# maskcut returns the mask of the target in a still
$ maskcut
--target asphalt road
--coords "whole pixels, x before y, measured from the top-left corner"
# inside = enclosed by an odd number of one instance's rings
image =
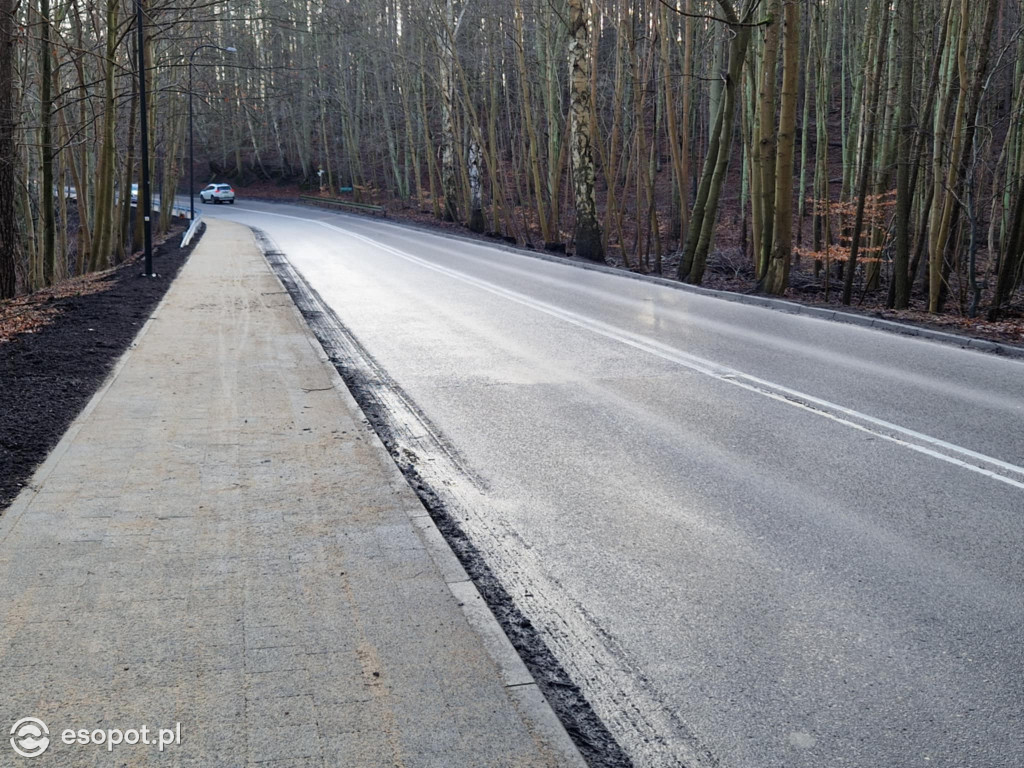
[[[926,341],[738,304],[383,223],[295,206],[244,202],[203,211],[264,229],[423,416],[423,426],[448,451],[415,456],[428,480],[445,485],[464,528],[636,765],[819,768],[823,766],[1021,766],[1024,755],[1024,363]]]

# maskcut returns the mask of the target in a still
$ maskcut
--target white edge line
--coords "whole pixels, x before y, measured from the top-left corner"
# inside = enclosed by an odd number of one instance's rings
[[[742,372],[615,328],[595,319],[584,317],[426,260],[363,235],[323,221],[276,213],[260,212],[256,215],[267,215],[307,222],[331,229],[419,265],[590,331],[719,380],[876,436],[926,455],[1023,490],[1024,483],[985,468],[909,441],[915,440],[985,463],[1024,477],[1024,468],[831,402]],[[879,431],[854,422],[848,418],[858,419],[878,427]],[[888,430],[906,438],[902,439],[879,430]]]

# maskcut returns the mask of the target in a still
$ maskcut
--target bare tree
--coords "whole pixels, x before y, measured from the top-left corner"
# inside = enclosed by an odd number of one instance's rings
[[[13,79],[13,57],[15,49],[14,32],[14,7],[16,0],[3,0],[0,4],[0,83],[10,84],[0,88],[0,299],[13,297],[16,289],[16,266],[18,255],[18,234],[16,212],[16,200],[15,171],[18,160],[15,143],[15,120]]]
[[[783,71],[780,108],[779,127],[777,138],[774,202],[773,241],[765,288],[770,293],[782,295],[788,286],[789,273],[792,256],[792,217],[793,174],[798,86],[800,34],[800,11],[797,0],[784,0],[784,26]]]
[[[595,183],[595,171],[592,147],[593,138],[591,94],[591,80],[587,0],[569,0],[569,66],[570,88],[570,120],[572,156],[572,175],[576,213],[575,244],[577,254],[590,260],[604,262],[604,256],[600,226],[598,221],[594,187]]]

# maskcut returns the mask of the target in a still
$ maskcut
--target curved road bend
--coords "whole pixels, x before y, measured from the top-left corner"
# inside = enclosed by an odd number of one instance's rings
[[[1024,758],[1024,363],[929,342],[728,302],[375,221],[295,206],[244,202],[206,212],[264,229],[380,365],[458,452],[463,479],[451,482],[462,525],[629,755],[638,766],[806,767],[1021,766]],[[422,472],[443,481],[443,457],[426,456]]]

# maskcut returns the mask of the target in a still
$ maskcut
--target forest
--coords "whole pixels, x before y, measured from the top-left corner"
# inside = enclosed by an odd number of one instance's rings
[[[120,263],[139,247],[141,211],[126,193],[141,174],[137,18],[141,9],[150,172],[160,201],[153,228],[167,230],[174,193],[186,193],[189,176],[189,96],[193,99],[196,185],[221,180],[266,195],[346,195],[507,240],[701,285],[716,271],[745,276],[750,290],[779,296],[811,291],[829,301],[979,317],[1019,316],[1024,268],[1024,2],[1017,0],[238,0],[0,0],[0,299]]]

